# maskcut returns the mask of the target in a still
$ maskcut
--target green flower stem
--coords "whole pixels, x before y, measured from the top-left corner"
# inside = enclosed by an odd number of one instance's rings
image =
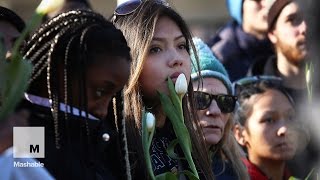
[[[21,57],[19,50],[23,42],[27,36],[34,28],[40,24],[44,15],[45,14],[38,13],[34,13],[32,16],[31,20],[28,22],[26,28],[24,29],[19,37],[14,44],[14,46],[12,52],[12,58],[15,59],[20,59],[20,55]]]
[[[16,41],[13,47],[11,61],[6,61],[5,57],[1,54],[0,65],[0,96],[0,120],[6,119],[4,118],[14,111],[14,109],[21,99],[28,86],[28,82],[30,78],[32,71],[32,65],[24,59],[19,51],[21,46],[23,42],[27,36],[35,27],[41,23],[44,14],[38,13],[34,13],[31,20],[28,23],[26,27]]]
[[[154,127],[149,133],[147,126],[147,120],[145,110],[143,114],[142,129],[142,137],[143,149],[146,162],[146,165],[150,176],[152,180],[154,180],[156,179],[153,172],[151,161],[150,152],[150,148],[152,141],[154,133]]]
[[[0,120],[4,120],[7,116],[13,112],[16,106],[19,102],[23,95],[23,94],[27,88],[29,79],[32,71],[32,67],[31,64],[24,60],[14,59],[13,61],[9,62],[7,62],[3,60],[1,60],[1,68],[0,72],[1,80],[1,97]]]
[[[177,137],[179,143],[183,152],[188,163],[190,168],[195,176],[195,177],[199,179],[199,176],[192,158],[191,152],[192,148],[191,142],[190,135],[186,126],[184,123],[183,111],[182,106],[182,97],[179,98],[178,94],[175,91],[172,80],[168,77],[168,85],[170,94],[170,98],[166,95],[162,93],[158,92],[163,109],[166,114],[169,118],[173,126],[174,131]]]

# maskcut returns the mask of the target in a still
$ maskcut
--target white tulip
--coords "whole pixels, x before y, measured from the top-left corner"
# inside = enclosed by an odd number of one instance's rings
[[[57,10],[63,5],[64,1],[65,0],[42,0],[38,7],[36,8],[36,12],[40,14],[47,14],[53,12]]]
[[[175,84],[175,91],[176,91],[178,95],[183,96],[187,91],[187,81],[186,77],[182,72],[178,77]]]
[[[308,85],[310,82],[310,69],[308,69],[306,73],[306,81]]]
[[[147,114],[146,112],[146,123],[148,131],[150,132],[154,129],[155,125],[155,118],[153,114],[148,112]]]

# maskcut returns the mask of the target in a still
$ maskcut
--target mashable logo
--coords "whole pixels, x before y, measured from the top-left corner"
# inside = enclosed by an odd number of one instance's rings
[[[14,158],[44,158],[45,146],[45,135],[44,137],[45,132],[44,127],[14,127],[13,130],[13,146],[14,150],[13,155]]]

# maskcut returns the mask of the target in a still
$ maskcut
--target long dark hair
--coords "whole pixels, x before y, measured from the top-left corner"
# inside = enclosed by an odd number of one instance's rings
[[[195,51],[194,45],[192,41],[192,36],[187,25],[181,16],[173,9],[166,4],[156,0],[143,1],[134,12],[128,15],[118,15],[113,19],[115,24],[124,34],[132,51],[131,52],[133,63],[132,61],[131,72],[129,82],[125,90],[124,98],[125,102],[125,112],[128,131],[128,143],[131,145],[129,151],[136,156],[131,158],[136,172],[146,178],[148,177],[143,153],[141,138],[141,126],[142,110],[145,105],[142,98],[142,94],[138,80],[145,62],[145,57],[148,51],[149,46],[152,39],[157,21],[161,16],[166,16],[173,20],[177,25],[186,39],[187,43],[187,51],[191,48]],[[183,99],[183,105],[185,122],[191,137],[193,151],[193,155],[197,168],[204,175],[205,179],[213,179],[213,175],[209,158],[209,154],[207,148],[203,148],[205,145],[203,133],[200,126],[193,103],[193,89],[192,82],[189,82],[187,95]],[[197,64],[199,62],[197,56]]]

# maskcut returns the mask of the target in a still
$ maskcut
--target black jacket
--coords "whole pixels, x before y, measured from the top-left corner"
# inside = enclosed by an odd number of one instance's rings
[[[58,126],[60,150],[56,148],[56,137],[53,118],[50,109],[46,107],[30,103],[29,101],[23,100],[19,107],[20,108],[28,109],[31,114],[29,121],[29,126],[41,126],[45,127],[45,158],[39,158],[38,160],[43,163],[46,169],[57,179],[124,179],[124,172],[121,172],[123,168],[121,168],[121,160],[119,152],[119,148],[116,129],[107,121],[86,119],[86,118],[69,114],[67,114],[67,120],[64,119],[65,113],[60,111],[59,115]],[[102,137],[103,133],[107,133],[111,136],[110,141],[104,141]]]
[[[217,57],[222,63],[225,67],[229,74],[230,79],[232,82],[241,78],[245,77],[249,67],[256,61],[258,61],[261,59],[266,58],[274,54],[271,43],[268,39],[260,40],[253,36],[243,31],[242,27],[234,19],[225,26],[221,28],[213,38],[209,40],[208,45],[212,49],[214,53]]]

